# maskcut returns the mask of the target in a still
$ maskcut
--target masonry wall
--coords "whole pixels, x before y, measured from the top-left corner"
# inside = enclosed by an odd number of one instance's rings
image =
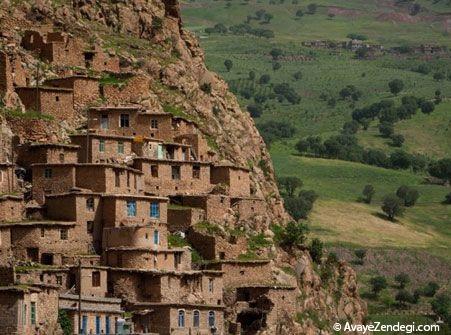
[[[105,228],[103,232],[103,247],[107,248],[125,246],[142,247],[146,247],[153,250],[163,246],[167,246],[167,230],[165,224],[156,223],[149,226],[145,226]],[[159,244],[154,244],[154,234],[156,230],[159,235]]]
[[[110,249],[105,252],[106,264],[109,266],[136,269],[144,269],[149,270],[153,269],[168,270],[190,270],[191,266],[191,262],[188,260],[188,254],[190,258],[190,253],[187,251],[174,251],[169,249],[157,250],[148,250],[138,249],[128,250],[118,249],[114,250]],[[175,261],[176,253],[181,257],[180,264],[176,264]]]
[[[227,194],[233,197],[250,197],[250,185],[249,172],[246,170],[236,168],[227,166],[213,166],[211,169],[211,184],[222,184],[227,185],[229,189]]]
[[[50,79],[45,82],[45,85],[54,87],[61,88],[73,89],[73,101],[75,109],[80,109],[86,107],[90,104],[100,99],[100,94],[99,83],[97,78],[85,77],[68,77],[66,78]]]
[[[271,276],[271,267],[269,262],[255,261],[239,261],[235,262],[222,262],[211,266],[212,269],[224,271],[223,278],[224,286],[229,287],[246,286],[255,285],[270,284],[272,279]]]
[[[168,230],[171,232],[175,232],[180,231],[185,232],[193,225],[206,219],[205,212],[203,209],[197,208],[168,208]]]
[[[198,196],[181,196],[181,205],[186,206],[198,208],[202,208],[205,212],[207,221],[216,222],[222,222],[225,216],[230,213],[230,198],[226,196],[209,194],[210,195]]]
[[[195,153],[196,160],[204,161],[208,161],[210,157],[209,156],[209,150],[207,142],[200,134],[196,133],[191,133],[187,134],[181,135],[175,137],[174,140],[177,142],[190,145]]]
[[[29,168],[31,164],[42,163],[48,163],[52,164],[57,163],[77,163],[77,148],[72,148],[60,146],[49,146],[45,145],[41,146],[32,146],[24,145],[20,147],[17,160],[17,164],[21,165],[22,167]]]
[[[0,198],[0,222],[14,222],[19,221],[23,219],[25,215],[25,205],[22,198],[16,197],[12,197],[4,196]]]
[[[20,283],[28,285],[31,283],[36,284],[42,284],[60,286],[59,292],[65,292],[72,287],[71,286],[70,278],[68,269],[61,268],[59,269],[47,269],[49,270],[41,269],[31,269],[27,271],[22,271],[17,273],[15,279]]]
[[[13,165],[7,164],[1,164],[0,162],[0,194],[8,194],[12,193],[17,190],[17,179],[15,173],[15,168]]]
[[[234,198],[230,200],[232,203],[231,205],[233,210],[238,213],[240,220],[249,220],[253,218],[258,215],[265,215],[266,211],[266,207],[265,203],[263,199],[241,198]]]
[[[53,165],[49,166],[43,165],[32,165],[32,183],[33,181],[32,192],[33,197],[39,204],[43,204],[45,199],[45,194],[59,193],[63,193],[76,186],[76,174],[75,167],[71,165]],[[45,172],[47,168],[51,169],[51,177],[46,177]]]
[[[247,241],[245,237],[237,236],[231,236],[227,239],[220,236],[212,236],[192,229],[187,233],[188,240],[199,253],[206,259],[212,260],[217,259],[235,259],[247,250]]]
[[[13,82],[11,65],[9,59],[8,55],[4,52],[0,51],[0,97],[1,99],[6,92],[7,91],[12,91],[13,89]]]
[[[5,335],[16,334],[22,330],[21,318],[19,318],[20,307],[22,306],[22,302],[21,298],[19,294],[15,292],[5,291],[0,291],[0,324],[2,325],[0,330],[0,334]]]
[[[11,266],[10,262],[12,258],[11,245],[11,241],[10,228],[8,227],[0,227],[0,265],[9,267]],[[0,284],[5,286],[5,283]],[[2,274],[5,274],[4,270]]]
[[[124,76],[116,75],[119,79],[123,76],[124,85],[119,86],[117,85],[103,85],[102,88],[103,97],[108,103],[113,105],[131,103],[140,103],[143,99],[147,97],[149,93],[150,81],[149,77],[142,75]]]
[[[145,190],[148,192],[161,195],[205,193],[211,189],[210,181],[210,170],[208,165],[201,164],[197,164],[193,162],[173,161],[151,160],[135,160],[135,167],[144,172],[144,180]],[[172,179],[172,167],[178,167],[180,172],[180,179]],[[193,166],[199,166],[199,178],[193,178]],[[157,166],[158,172],[157,176],[152,176],[151,169],[151,165]]]

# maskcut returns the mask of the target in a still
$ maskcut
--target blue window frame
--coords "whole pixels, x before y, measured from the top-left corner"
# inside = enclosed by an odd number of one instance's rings
[[[198,310],[194,310],[193,315],[193,327],[194,327],[198,328],[200,325],[200,312]]]
[[[36,302],[31,302],[30,309],[30,316],[31,324],[34,325],[36,324]]]
[[[179,310],[178,315],[178,327],[182,328],[185,327],[185,311],[183,310]]]
[[[127,201],[127,214],[129,217],[133,217],[137,216],[137,205],[135,200],[130,200],[132,201]]]
[[[99,141],[99,152],[105,152],[105,140],[101,139]]]
[[[88,316],[84,315],[83,317],[82,315],[82,325],[81,334],[86,335],[87,333]]]
[[[96,316],[95,323],[96,335],[100,335],[101,331],[101,320],[100,316]]]
[[[111,317],[107,316],[105,318],[105,333],[106,335],[110,335],[110,318]]]
[[[160,216],[160,212],[159,203],[157,202],[152,202],[150,206],[150,217],[153,218],[159,218]]]
[[[154,243],[155,245],[159,245],[160,243],[160,235],[158,230],[154,230],[154,235],[153,233],[154,239]]]

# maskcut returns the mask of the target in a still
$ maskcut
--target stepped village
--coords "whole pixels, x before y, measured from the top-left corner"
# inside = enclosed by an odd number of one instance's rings
[[[128,102],[148,82],[120,64],[118,56],[66,33],[56,31],[51,27],[34,27],[22,32],[22,40],[15,43],[6,32],[1,36],[0,69],[0,92],[6,102],[21,106],[23,112],[47,116],[71,125],[85,124],[65,142],[40,141],[33,137],[1,144],[0,167],[0,304],[1,334],[62,334],[57,314],[65,313],[75,334],[248,334],[295,312],[298,293],[295,283],[277,283],[271,273],[271,262],[265,254],[254,260],[240,257],[247,250],[247,239],[238,235],[215,233],[200,227],[222,222],[226,217],[237,222],[265,214],[264,201],[252,192],[247,168],[222,161],[192,120]],[[23,55],[35,57],[36,63],[51,68],[58,77],[46,78],[42,70],[23,67]],[[104,74],[127,79],[126,87],[98,84]],[[185,237],[190,246],[173,246],[169,240],[173,237]],[[192,263],[192,253],[203,259],[201,263]]]

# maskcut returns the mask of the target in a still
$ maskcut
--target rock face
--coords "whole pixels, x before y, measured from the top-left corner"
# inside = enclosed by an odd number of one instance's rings
[[[205,67],[204,54],[194,36],[182,27],[179,5],[176,0],[68,0],[64,1],[32,0],[13,6],[6,0],[0,3],[0,32],[9,32],[6,40],[20,40],[19,31],[31,27],[40,26],[44,32],[50,24],[97,44],[120,55],[121,66],[141,76],[142,80],[136,83],[136,95],[130,103],[139,103],[153,109],[175,111],[195,121],[203,133],[209,140],[210,147],[218,153],[218,160],[226,160],[250,169],[252,185],[255,195],[266,199],[267,217],[258,224],[262,232],[268,232],[269,223],[282,223],[288,220],[275,180],[273,167],[268,151],[249,114],[241,110],[236,99],[228,90],[227,84],[220,78]],[[327,278],[322,278],[315,272],[308,252],[297,251],[295,255],[279,250],[275,262],[279,268],[285,265],[295,268],[297,283],[304,302],[299,311],[302,322],[297,324],[292,318],[284,324],[267,330],[265,334],[309,334],[328,333],[319,330],[320,326],[312,321],[314,312],[330,327],[332,320],[351,320],[356,323],[362,323],[367,308],[358,296],[355,274],[346,264],[335,264]],[[2,125],[3,138],[17,137],[38,140],[63,140],[68,130],[46,121],[9,120],[7,116]],[[124,102],[116,97],[106,101],[111,104]],[[135,87],[129,86],[122,89],[133,91]]]

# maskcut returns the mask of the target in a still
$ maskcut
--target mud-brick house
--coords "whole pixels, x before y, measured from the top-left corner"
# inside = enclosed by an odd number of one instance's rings
[[[70,122],[75,120],[76,115],[73,103],[73,90],[68,88],[46,87],[42,86],[38,87],[19,86],[15,90],[27,111],[32,111],[53,117],[58,120]]]
[[[213,260],[236,259],[242,254],[246,252],[248,246],[246,238],[243,236],[234,236],[224,237],[217,235],[212,235],[205,232],[199,231],[200,230],[193,227],[188,231],[187,238],[190,243],[201,255],[204,259]]]
[[[147,111],[140,106],[107,106],[103,107],[90,108],[88,111],[88,129],[96,129],[98,132],[126,136],[139,136],[159,139],[168,141],[172,140],[173,134],[171,119],[171,114],[157,111]]]
[[[83,52],[84,68],[98,72],[109,72],[116,73],[120,72],[120,61],[118,56],[111,52],[106,52],[102,50],[103,49],[96,44],[93,48],[84,50]]]
[[[122,319],[124,312],[121,308],[121,300],[119,299],[108,297],[89,296],[81,295],[81,329],[78,328],[78,308],[79,298],[78,294],[60,294],[59,299],[59,309],[66,311],[68,315],[72,325],[74,333],[79,334],[116,334],[117,332],[119,319]]]
[[[107,193],[132,194],[137,194],[141,192],[141,182],[142,172],[138,170],[122,165],[108,164],[72,163],[65,163],[61,164],[32,164],[32,180],[33,184],[32,191],[33,198],[40,204],[44,203],[44,198],[45,194],[65,193],[74,188],[78,188],[90,190],[94,192]]]
[[[0,195],[0,222],[10,222],[21,221],[25,216],[25,204],[24,206],[23,196],[11,195]]]
[[[17,183],[17,179],[15,173],[15,165],[11,163],[0,163],[0,194],[10,194],[15,192],[18,190]]]
[[[18,148],[17,164],[25,168],[29,169],[32,164],[41,163],[41,164],[48,163],[50,164],[55,163],[77,163],[79,146],[75,145],[59,143],[42,142],[40,143],[27,143],[19,145]]]
[[[210,149],[206,140],[201,134],[197,133],[197,127],[196,130],[191,133],[180,135],[174,137],[174,141],[183,144],[188,145],[191,149],[192,153],[191,154],[195,160],[212,162],[215,158],[215,152]],[[177,134],[177,130],[173,131]]]
[[[278,324],[281,320],[292,317],[296,313],[297,303],[297,291],[295,286],[281,285],[251,285],[239,287],[236,290],[235,307],[236,305],[236,320],[239,324],[242,332],[247,333],[247,332],[266,327],[269,324]]]
[[[172,204],[168,206],[168,230],[171,232],[187,232],[189,228],[199,222],[207,220],[206,219],[205,211],[203,209],[185,206],[181,206]]]
[[[250,186],[249,169],[242,167],[236,166],[229,164],[217,164],[212,166],[210,174],[211,178],[211,184],[219,185],[227,187],[227,193],[232,197],[249,197],[251,192],[250,191]]]
[[[42,34],[38,31],[32,30],[26,30],[21,41],[21,46],[25,49],[35,53],[35,54],[45,61],[52,64],[52,65],[63,66],[84,67],[84,57],[83,53],[84,47],[84,43],[81,39],[72,37],[65,33],[61,32],[47,32],[46,34]]]
[[[17,260],[21,260],[50,265],[63,265],[63,255],[69,255],[86,254],[91,251],[88,249],[90,237],[87,233],[81,234],[77,231],[75,222],[53,221],[22,221],[24,222],[5,223],[1,224],[2,230],[9,227],[9,235],[10,241],[3,241],[11,246],[13,257]]]
[[[100,99],[99,81],[98,77],[87,76],[81,75],[66,76],[68,77],[49,79],[44,82],[43,86],[59,88],[71,89],[73,92],[73,104],[75,109],[81,109],[96,101]]]
[[[210,183],[210,164],[206,162],[168,159],[154,159],[143,157],[138,157],[134,159],[134,167],[144,173],[144,188],[146,192],[161,195],[187,194],[206,193],[211,191],[212,187]]]
[[[134,312],[133,320],[135,324],[135,330],[145,333],[149,332],[164,335],[208,334],[213,334],[224,335],[224,314],[223,312],[224,306],[212,305],[202,305],[186,303],[158,303],[140,302],[131,306]]]
[[[71,142],[81,147],[78,153],[78,161],[81,163],[123,163],[129,160],[130,162],[133,154],[132,148],[134,141],[134,137],[105,134],[91,132],[87,134],[70,135]]]
[[[188,208],[194,208],[201,209],[204,213],[204,220],[211,222],[223,222],[226,215],[230,214],[230,210],[231,204],[230,197],[218,194],[198,194],[190,195],[187,194],[179,196],[171,196],[171,203],[177,204],[183,207]]]
[[[28,77],[26,71],[23,69],[20,57],[16,54],[11,55],[5,52],[0,50],[0,97],[1,97],[8,92],[14,91],[14,86],[25,86],[27,83],[27,79]]]
[[[23,335],[46,334],[54,334],[60,328],[57,321],[58,313],[58,293],[56,288],[52,285],[18,285],[0,286],[0,334],[4,335],[19,334]]]

